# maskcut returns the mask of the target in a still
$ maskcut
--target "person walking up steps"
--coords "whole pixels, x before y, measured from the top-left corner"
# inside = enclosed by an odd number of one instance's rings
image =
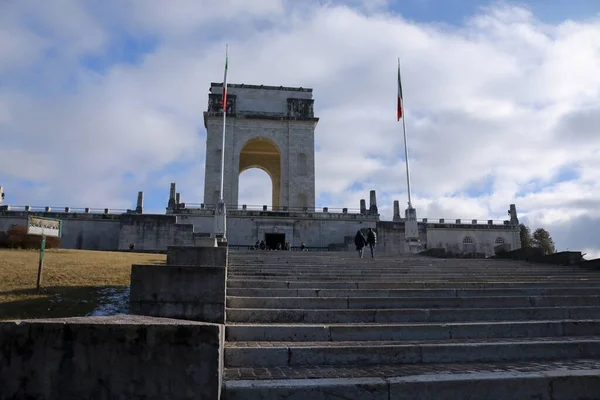
[[[367,236],[366,241],[370,248],[372,258],[374,258],[374,249],[377,242],[377,238],[376,233],[371,229],[373,228],[368,228]]]
[[[360,258],[362,259],[363,257],[363,250],[366,244],[366,240],[360,230],[358,230],[355,237],[355,241],[356,249],[358,252]]]

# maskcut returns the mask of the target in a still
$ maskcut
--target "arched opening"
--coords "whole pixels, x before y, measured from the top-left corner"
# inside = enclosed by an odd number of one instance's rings
[[[243,147],[240,153],[240,163],[239,168],[240,176],[245,171],[251,169],[258,169],[264,171],[270,179],[271,183],[271,203],[272,209],[276,210],[280,208],[281,200],[281,155],[279,150],[275,144],[270,140],[262,137],[258,137],[247,142]],[[263,181],[263,185],[258,185],[252,189],[265,193],[269,193],[267,185]],[[238,185],[239,191],[238,200],[238,204],[243,204],[240,200],[242,189],[239,185],[239,176],[238,178]]]
[[[269,209],[272,208],[272,180],[268,173],[259,168],[248,168],[240,174],[239,181],[238,207],[245,205],[247,205],[248,209],[258,209],[262,210],[262,206],[266,204]]]
[[[500,245],[505,243],[505,242],[504,238],[500,237],[497,237],[495,241],[495,245]]]

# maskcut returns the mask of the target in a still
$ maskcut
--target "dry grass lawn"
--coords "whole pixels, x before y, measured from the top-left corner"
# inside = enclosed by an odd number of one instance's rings
[[[39,257],[39,250],[18,250],[0,249],[0,319],[75,316],[85,315],[92,311],[98,303],[98,289],[104,287],[121,287],[130,285],[131,264],[148,264],[165,263],[166,256],[158,254],[146,254],[122,252],[110,252],[54,249],[45,252],[42,280],[42,292],[38,294],[35,290]]]

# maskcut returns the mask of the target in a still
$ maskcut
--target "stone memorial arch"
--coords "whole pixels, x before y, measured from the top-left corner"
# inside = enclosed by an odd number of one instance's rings
[[[272,182],[272,206],[274,210],[292,210],[311,209],[315,207],[315,165],[314,132],[319,119],[314,117],[312,93],[313,89],[249,85],[228,84],[225,156],[224,191],[224,200],[229,210],[242,206],[238,204],[240,174],[249,168],[259,168],[268,174]],[[208,109],[204,114],[204,121],[207,132],[204,197],[204,204],[210,208],[214,207],[219,197],[221,169],[222,135],[222,83],[212,83],[210,89]]]

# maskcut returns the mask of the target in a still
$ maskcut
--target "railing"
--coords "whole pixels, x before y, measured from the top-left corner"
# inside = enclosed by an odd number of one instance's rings
[[[0,207],[0,211],[9,211],[32,212],[42,212],[65,213],[74,213],[97,214],[120,214],[125,213],[129,210],[123,209],[99,208],[79,208],[65,207],[43,206],[33,206],[25,205],[27,206],[13,205],[4,205]]]
[[[263,212],[286,213],[294,212],[298,213],[335,214],[358,214],[369,215],[369,210],[353,208],[311,207],[274,207],[266,205],[236,205],[238,206],[228,206],[227,211],[248,211]],[[120,209],[98,208],[74,208],[68,207],[36,206],[2,205],[0,211],[41,212],[66,213],[103,214],[122,214],[132,210]],[[430,224],[461,225],[510,225],[510,220],[481,219],[459,218],[420,218],[418,222]],[[214,211],[215,206],[198,203],[182,203],[183,209]],[[402,217],[399,222],[406,221]]]
[[[431,224],[461,225],[509,225],[511,221],[507,220],[481,219],[470,219],[456,218],[452,219],[444,218],[435,218],[437,219],[429,218],[423,218],[418,221],[421,222]]]
[[[276,212],[298,212],[321,213],[357,213],[355,214],[361,213],[361,210],[357,208],[344,208],[322,207],[290,207],[284,206],[274,207],[267,205],[239,205],[235,206],[227,206],[227,211],[253,211]],[[193,209],[215,210],[215,205],[200,203],[182,203],[185,207],[185,209]],[[363,214],[368,214],[368,210],[363,210]]]

